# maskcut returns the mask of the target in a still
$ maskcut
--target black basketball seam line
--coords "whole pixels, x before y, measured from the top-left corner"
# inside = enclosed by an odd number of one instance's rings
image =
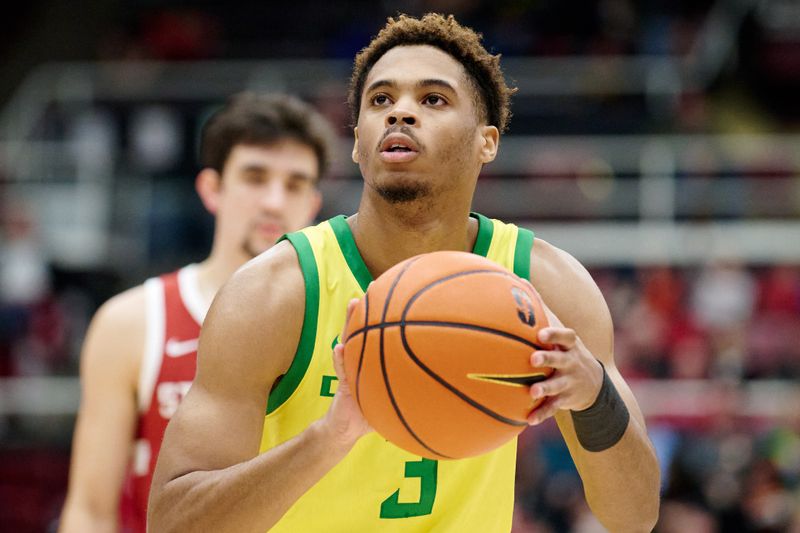
[[[423,293],[436,286],[450,280],[460,277],[477,274],[493,274],[511,278],[514,279],[522,279],[512,273],[507,271],[489,269],[478,269],[476,270],[462,271],[454,273],[438,279],[432,282],[420,289],[413,295],[408,300],[401,316],[401,321],[406,315],[408,310],[416,299],[418,299]]]
[[[474,270],[457,272],[436,280],[422,288],[409,299],[399,321],[384,323],[389,301],[386,302],[380,324],[366,325],[362,328],[351,333],[348,339],[358,334],[367,332],[371,330],[406,323],[416,325],[441,325],[445,327],[460,327],[492,333],[519,341],[533,348],[545,349],[539,345],[528,340],[503,331],[485,327],[460,323],[432,321],[405,321],[405,317],[410,306],[422,293],[435,286],[448,280],[463,276],[482,273],[495,274],[514,279],[521,279],[511,272],[491,269],[480,269]],[[414,258],[403,270],[394,281],[386,298],[389,299],[400,277],[418,258]]]
[[[527,421],[520,421],[508,418],[496,412],[481,404],[453,386],[419,360],[407,342],[404,328],[401,325],[400,330],[401,339],[407,353],[414,363],[431,377],[464,401],[493,419],[502,423],[513,426],[528,426]]]
[[[358,406],[361,410],[360,393],[360,379],[367,338],[366,333],[362,341],[362,345],[359,357],[359,362],[356,380],[356,398]],[[369,319],[369,289],[364,293],[365,305],[364,328],[351,333],[348,337],[348,341],[360,331],[366,331]],[[389,299],[400,277],[415,260],[408,263],[398,275],[393,284],[387,297]],[[386,310],[388,306],[388,300],[385,305],[383,318],[385,318]]]
[[[454,387],[425,365],[414,353],[407,341],[405,330],[406,326],[405,319],[413,303],[423,294],[434,287],[450,280],[470,275],[484,273],[501,275],[505,277],[518,278],[513,273],[491,269],[477,269],[475,270],[458,272],[438,279],[421,288],[407,301],[402,313],[399,327],[401,338],[407,353],[414,363],[448,390],[483,413],[498,421],[514,426],[527,426],[527,421],[523,422],[511,419],[497,413],[473,399]],[[489,328],[474,327],[470,328],[463,324],[456,325],[452,326],[466,329],[487,330],[495,334],[521,341],[532,348],[534,344],[509,333]]]
[[[547,348],[522,337],[500,330],[483,326],[454,322],[413,320],[405,321],[401,320],[393,322],[386,322],[378,324],[369,325],[353,332],[349,338],[376,329],[386,329],[392,327],[415,326],[437,326],[445,328],[449,328],[464,329],[488,333],[514,340],[532,348],[539,350],[547,350]]]
[[[381,369],[384,380],[385,387],[396,415],[408,432],[418,443],[431,452],[438,455],[449,459],[450,457],[433,449],[424,442],[412,429],[400,410],[391,388],[389,381],[385,363],[384,342],[384,333],[385,329],[380,329],[379,349]],[[385,320],[393,293],[402,276],[418,258],[409,261],[398,274],[393,281],[386,296],[381,322]],[[366,334],[364,337],[364,343],[366,343]]]

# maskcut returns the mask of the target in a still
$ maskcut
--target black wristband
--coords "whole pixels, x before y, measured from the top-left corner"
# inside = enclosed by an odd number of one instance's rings
[[[604,366],[600,363],[603,370],[603,382],[597,398],[591,406],[581,411],[570,411],[577,437],[581,445],[588,451],[597,452],[605,450],[616,444],[622,437],[628,425],[629,419],[629,412],[626,405],[605,370]]]

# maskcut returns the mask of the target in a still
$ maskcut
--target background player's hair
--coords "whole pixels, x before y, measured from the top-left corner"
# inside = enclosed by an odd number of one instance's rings
[[[482,35],[467,27],[460,25],[451,14],[446,17],[440,14],[428,13],[420,19],[401,14],[397,19],[389,17],[387,23],[374,39],[356,56],[350,83],[348,98],[354,126],[358,120],[362,89],[369,71],[384,54],[394,47],[408,45],[429,45],[439,48],[457,60],[465,69],[478,97],[477,106],[487,124],[495,126],[502,132],[506,130],[510,116],[510,97],[517,89],[507,86],[500,64],[500,54],[491,55],[481,43]]]
[[[199,152],[201,166],[205,168],[212,168],[221,174],[231,150],[238,144],[249,144],[270,145],[286,139],[295,140],[312,148],[317,158],[319,166],[319,177],[324,175],[329,166],[333,134],[330,126],[326,119],[309,105],[294,96],[279,94],[258,94],[250,92],[242,92],[231,96],[223,107],[218,110],[207,120],[202,129]]]

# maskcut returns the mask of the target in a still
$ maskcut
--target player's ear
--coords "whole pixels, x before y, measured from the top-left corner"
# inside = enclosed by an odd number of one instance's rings
[[[499,130],[494,126],[482,126],[480,131],[481,139],[480,156],[482,164],[489,163],[495,159],[499,145]]]
[[[195,185],[196,190],[206,210],[213,215],[216,215],[218,209],[221,186],[221,176],[216,170],[209,168],[205,168],[198,173],[196,178]]]
[[[358,128],[354,127],[353,131],[354,137],[354,141],[353,148],[351,156],[353,162],[357,164],[359,163],[358,150]]]

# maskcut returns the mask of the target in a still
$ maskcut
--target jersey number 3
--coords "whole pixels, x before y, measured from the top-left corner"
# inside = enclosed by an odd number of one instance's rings
[[[400,488],[388,498],[382,502],[380,510],[380,517],[385,519],[404,518],[427,515],[431,513],[436,495],[438,462],[434,460],[424,458],[418,461],[410,461],[405,463],[405,478],[420,478],[420,491],[419,502],[399,502]]]

